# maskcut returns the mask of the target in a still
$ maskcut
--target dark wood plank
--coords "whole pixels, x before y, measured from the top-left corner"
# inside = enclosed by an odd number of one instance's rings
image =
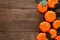
[[[43,19],[43,18],[42,14],[39,14],[36,9],[8,9],[0,8],[0,31],[37,31],[39,29],[37,28],[39,24]]]
[[[38,4],[34,1],[36,0],[0,0],[0,8],[36,8],[36,4]]]
[[[0,40],[36,40],[36,35],[37,37],[38,32],[0,32]]]

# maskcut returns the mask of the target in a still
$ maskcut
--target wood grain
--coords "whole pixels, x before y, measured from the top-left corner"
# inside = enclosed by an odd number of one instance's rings
[[[37,2],[36,4],[35,0],[0,0],[0,40],[36,40],[36,35],[37,35],[39,31],[38,27],[40,23],[43,19],[43,15],[37,12],[36,8]]]
[[[0,40],[36,40],[36,35],[37,37],[38,32],[0,32]]]
[[[36,9],[5,9],[7,8],[3,9],[5,8],[0,8],[0,31],[37,31],[38,30],[38,26],[39,24],[43,19],[43,15],[38,13]]]
[[[0,0],[0,8],[19,8],[17,9],[24,8],[36,8],[37,3],[36,2],[35,0]]]

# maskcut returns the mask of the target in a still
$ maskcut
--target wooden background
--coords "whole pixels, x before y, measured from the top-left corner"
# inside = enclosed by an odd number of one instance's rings
[[[37,11],[36,6],[37,4],[35,0],[0,0],[0,40],[37,40],[35,39],[37,34],[38,34],[39,30],[38,28],[39,24],[43,19],[42,17],[43,17],[41,13],[40,15]]]

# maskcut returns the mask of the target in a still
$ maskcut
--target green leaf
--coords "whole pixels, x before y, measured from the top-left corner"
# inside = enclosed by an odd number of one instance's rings
[[[39,3],[43,0],[36,0],[37,3]]]
[[[47,3],[47,1],[45,0],[42,1],[43,6],[45,6]]]

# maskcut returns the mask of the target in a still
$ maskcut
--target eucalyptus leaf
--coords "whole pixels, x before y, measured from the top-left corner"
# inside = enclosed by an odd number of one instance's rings
[[[44,7],[47,3],[47,1],[45,0],[43,0],[42,3],[42,4]]]
[[[37,3],[39,3],[43,0],[36,0]]]

